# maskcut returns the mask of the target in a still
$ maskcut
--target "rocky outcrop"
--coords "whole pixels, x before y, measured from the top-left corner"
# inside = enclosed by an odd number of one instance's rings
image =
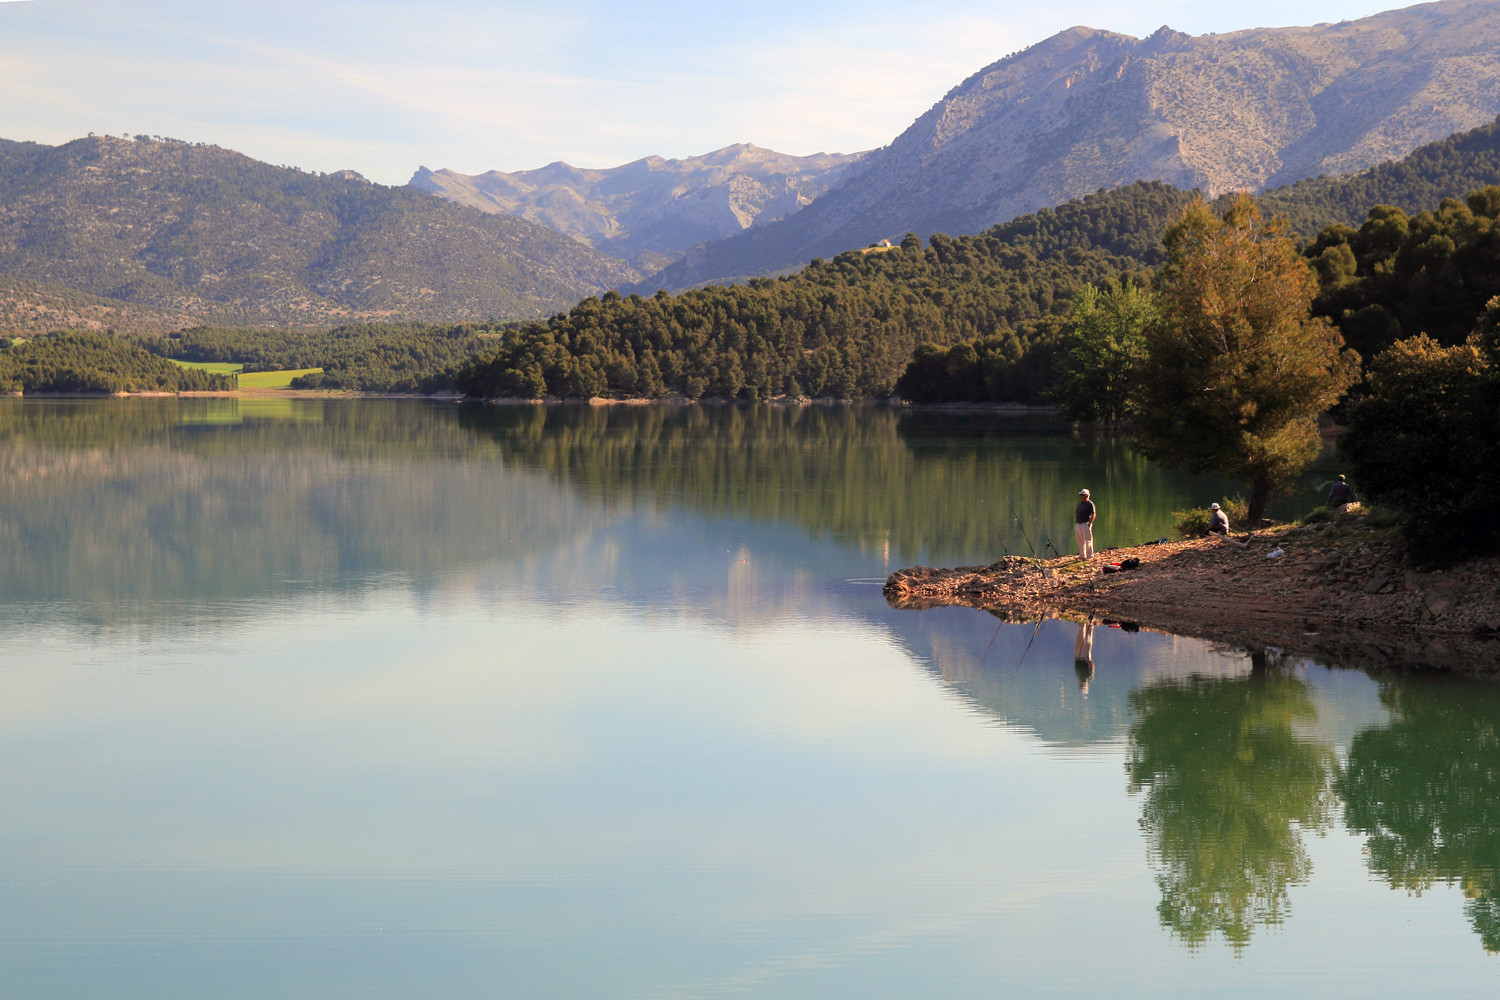
[[[891,144],[868,155],[830,192],[787,220],[721,242],[637,286],[673,288],[781,270],[907,232],[965,234],[1099,190],[1146,179],[1210,193],[1262,189],[1312,176],[1356,171],[1496,118],[1500,105],[1500,5],[1488,0],[1447,0],[1342,23],[1193,37],[1164,27],[1145,40],[1085,27],[1072,28],[980,70],[949,93]]]
[[[793,156],[746,144],[737,144],[700,156],[678,159],[649,157],[609,169],[580,169],[559,161],[539,169],[508,173],[496,170],[477,175],[419,168],[408,185],[488,212],[513,214],[548,227],[621,258],[658,268],[698,244],[791,216],[831,187],[863,154],[821,154]]]

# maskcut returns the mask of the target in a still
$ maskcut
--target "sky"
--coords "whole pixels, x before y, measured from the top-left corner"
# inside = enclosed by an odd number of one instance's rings
[[[645,156],[687,157],[743,141],[791,154],[858,151],[886,145],[960,81],[990,63],[1078,23],[1143,37],[1164,24],[1194,34],[1355,19],[1405,4],[1398,0],[1264,0],[1250,5],[1210,0],[988,0],[799,0],[762,0],[758,3],[574,0],[525,3],[501,0],[0,0],[0,138],[57,144],[89,134],[147,134],[221,145],[265,161],[319,171],[354,169],[381,183],[402,184],[421,165],[470,173],[532,169],[560,159],[581,167],[611,167]]]

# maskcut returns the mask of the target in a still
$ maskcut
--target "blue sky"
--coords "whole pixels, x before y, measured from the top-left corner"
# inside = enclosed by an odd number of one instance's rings
[[[230,147],[260,159],[324,171],[351,167],[383,183],[404,183],[418,165],[472,172],[534,168],[559,159],[581,166],[608,167],[647,155],[690,156],[741,141],[792,153],[848,152],[885,145],[959,81],[990,62],[1077,23],[1143,36],[1163,24],[1194,34],[1352,19],[1401,5],[1400,0],[1271,0],[1245,5],[1213,0],[1057,0],[1051,3],[959,0],[930,5],[904,0],[763,0],[758,4],[580,0],[520,4],[509,0],[245,0],[0,0],[0,137],[58,143],[90,133],[161,135]]]

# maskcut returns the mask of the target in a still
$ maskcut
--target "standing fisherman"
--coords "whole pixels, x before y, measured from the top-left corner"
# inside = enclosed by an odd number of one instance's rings
[[[1354,500],[1354,496],[1352,489],[1347,483],[1345,475],[1340,474],[1330,490],[1327,506],[1338,509]]]
[[[1094,553],[1092,526],[1096,517],[1096,508],[1090,498],[1090,491],[1086,488],[1079,491],[1080,500],[1075,512],[1075,537],[1079,553],[1083,559],[1090,559]]]

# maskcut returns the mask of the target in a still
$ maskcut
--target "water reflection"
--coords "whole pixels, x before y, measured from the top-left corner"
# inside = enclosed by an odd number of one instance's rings
[[[1079,440],[1043,424],[999,424],[856,409],[471,408],[399,401],[0,403],[0,604],[13,626],[0,639],[8,716],[6,886],[32,880],[0,915],[12,933],[0,969],[28,961],[28,933],[53,946],[58,983],[109,944],[86,932],[90,916],[130,943],[153,891],[155,934],[139,952],[176,971],[191,950],[217,975],[232,941],[246,970],[285,969],[282,995],[308,991],[269,927],[313,957],[328,946],[364,966],[393,953],[389,995],[500,992],[569,995],[910,996],[944,976],[953,996],[1008,990],[1158,995],[1163,967],[1185,982],[1259,967],[1255,987],[1275,988],[1288,947],[1311,969],[1351,942],[1334,920],[1245,946],[1314,890],[1308,832],[1331,829],[1342,796],[1352,894],[1370,888],[1358,850],[1369,835],[1371,869],[1400,889],[1461,885],[1485,947],[1495,943],[1494,699],[1389,680],[1378,699],[1369,678],[1093,620],[1009,624],[967,609],[894,612],[869,582],[920,556],[969,562],[1021,542],[987,517],[988,505],[1029,519],[1083,482],[1110,481],[1117,532],[1151,535],[1203,482],[1153,471],[1117,442]],[[1406,900],[1381,890],[1380,942],[1405,942]],[[1357,941],[1359,982],[1379,984],[1398,959]],[[256,907],[259,871],[283,880],[287,914]],[[1081,956],[1068,945],[1088,920],[1119,930]],[[137,624],[133,640],[77,625],[81,614]],[[1118,971],[1142,955],[1152,973],[1122,984]],[[392,920],[407,929],[403,953],[383,937]],[[1443,934],[1484,959],[1462,926]],[[76,885],[76,912],[48,894]],[[1200,944],[1229,941],[1222,966]],[[456,968],[451,990],[429,985]]]
[[[1302,833],[1326,829],[1332,816],[1336,759],[1332,749],[1296,731],[1317,719],[1307,682],[1256,652],[1252,674],[1246,678],[1198,677],[1148,685],[1130,694],[1135,720],[1130,727],[1127,772],[1131,794],[1145,792],[1141,820],[1158,872],[1160,922],[1189,945],[1198,945],[1219,933],[1237,950],[1249,943],[1255,926],[1281,923],[1289,909],[1289,888],[1309,879],[1311,868]]]
[[[1490,685],[1431,679],[1388,679],[1381,684],[1381,699],[1394,717],[1389,726],[1367,729],[1354,737],[1337,790],[1344,803],[1344,824],[1367,835],[1367,859],[1371,871],[1395,888],[1419,894],[1440,882],[1462,887],[1465,912],[1487,952],[1500,952],[1500,689]]]

